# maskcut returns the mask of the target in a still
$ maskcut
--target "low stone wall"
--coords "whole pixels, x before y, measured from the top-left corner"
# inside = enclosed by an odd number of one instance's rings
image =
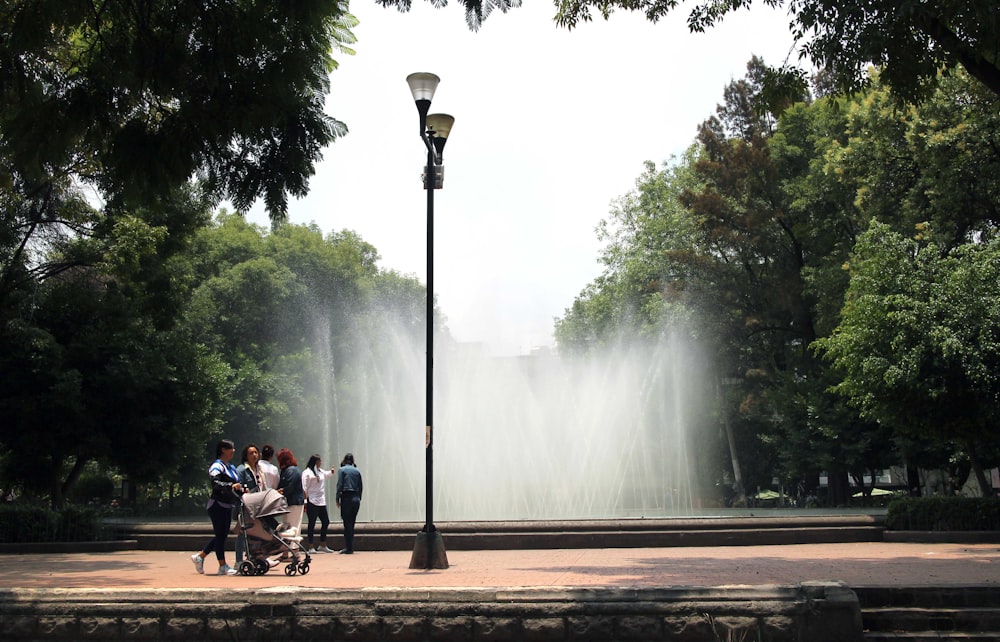
[[[863,640],[858,596],[841,582],[817,582],[788,586],[636,589],[375,589],[353,590],[287,587],[256,590],[185,589],[142,590],[94,589],[0,589],[0,639],[21,641],[78,640],[92,641],[131,640],[317,640],[369,642],[521,642],[630,642],[742,640],[763,640],[773,642],[847,642]]]
[[[612,520],[475,522],[436,522],[437,529],[443,536],[448,550],[562,549],[569,548],[639,548],[654,547],[809,544],[835,542],[865,542],[882,541],[884,527],[881,516],[858,514],[836,515],[800,515],[790,511],[787,517],[663,518]],[[139,550],[198,550],[211,536],[210,524],[206,520],[195,522],[121,522],[114,525],[122,539],[137,540]],[[357,524],[357,550],[413,550],[415,537],[423,525],[418,523],[368,523]],[[330,529],[330,537],[337,538],[342,532],[339,523],[333,522]]]

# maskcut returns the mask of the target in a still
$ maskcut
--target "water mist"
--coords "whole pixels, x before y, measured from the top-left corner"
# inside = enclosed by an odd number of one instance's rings
[[[584,357],[560,357],[547,351],[520,357],[492,357],[476,346],[436,341],[434,396],[434,521],[530,519],[534,520],[654,517],[689,514],[698,497],[692,478],[692,441],[703,437],[706,379],[698,352],[677,335],[665,335],[656,343],[626,344]],[[422,521],[424,517],[424,413],[425,349],[422,328],[393,327],[389,316],[358,322],[352,341],[341,350],[317,345],[321,361],[335,364],[336,376],[328,372],[330,410],[317,425],[323,434],[309,436],[324,446],[331,461],[353,451],[366,483],[360,521]]]

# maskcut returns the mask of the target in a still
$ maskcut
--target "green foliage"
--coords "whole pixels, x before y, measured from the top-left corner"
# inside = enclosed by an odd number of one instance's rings
[[[0,449],[18,454],[5,460],[5,475],[24,484],[28,496],[45,496],[58,507],[91,461],[119,470],[136,482],[147,481],[173,467],[182,459],[184,440],[212,427],[210,407],[221,399],[219,372],[208,353],[174,323],[185,298],[183,284],[173,280],[169,257],[183,248],[186,233],[204,219],[204,204],[192,193],[182,189],[148,207],[114,217],[114,224],[98,234],[69,238],[40,255],[40,262],[57,265],[61,254],[87,253],[91,267],[80,265],[44,279],[29,275],[27,283],[13,286],[20,295],[12,307],[0,307]],[[157,452],[159,468],[147,466],[146,457]]]
[[[68,499],[72,502],[82,504],[93,502],[105,505],[109,504],[116,491],[115,483],[110,477],[100,474],[82,475],[70,491]]]
[[[8,62],[0,68],[0,153],[28,190],[52,180],[52,169],[76,175],[100,189],[108,201],[145,199],[175,188],[199,173],[210,193],[229,199],[244,211],[260,196],[276,221],[285,217],[288,195],[302,196],[323,148],[346,131],[346,126],[323,113],[330,72],[337,64],[331,55],[334,50],[349,54],[356,22],[343,2],[278,3],[262,1],[98,3],[87,0],[28,0],[12,4],[0,14],[0,58]]]
[[[176,217],[153,207],[119,218],[96,252],[98,267],[78,269],[37,284],[21,312],[0,326],[0,382],[0,446],[3,480],[22,485],[24,497],[61,505],[67,497],[106,497],[104,490],[81,488],[93,467],[118,474],[140,488],[136,498],[165,513],[189,510],[204,487],[204,468],[212,443],[223,434],[243,444],[276,436],[293,449],[313,448],[299,428],[330,415],[331,377],[337,379],[338,411],[348,414],[364,399],[351,388],[366,374],[352,370],[367,349],[393,349],[364,336],[398,320],[411,333],[422,333],[424,290],[413,278],[378,271],[376,250],[351,231],[324,236],[313,226],[282,225],[271,232],[228,213],[189,236],[156,224],[164,219],[204,221],[199,200],[174,203]],[[156,466],[147,464],[155,452]]]
[[[870,230],[859,239],[851,265],[851,281],[841,323],[834,334],[816,344],[845,377],[836,389],[853,400],[867,416],[907,431],[963,439],[985,438],[999,411],[995,401],[998,390],[997,367],[1000,362],[1000,285],[1000,242],[962,246],[945,255],[935,243],[926,244],[891,231],[885,224],[873,222]]]
[[[473,31],[478,30],[484,20],[496,10],[505,13],[511,9],[521,6],[521,0],[462,0],[461,4],[464,5],[467,25]],[[378,4],[389,7],[393,6],[402,12],[408,11],[412,4],[412,0],[375,0]],[[447,0],[428,0],[437,8],[447,6]]]
[[[886,527],[891,530],[948,531],[1000,531],[1000,498],[978,498],[934,496],[923,498],[899,498],[889,502],[886,520]]]
[[[314,226],[284,224],[270,231],[248,223],[240,217],[222,213],[214,223],[197,234],[180,267],[193,287],[190,305],[185,309],[184,326],[196,342],[205,346],[224,364],[227,394],[218,418],[223,434],[239,443],[278,441],[296,451],[315,448],[302,428],[313,426],[317,417],[345,417],[360,410],[364,393],[360,382],[366,375],[357,364],[371,359],[369,351],[394,350],[392,343],[371,339],[392,323],[417,337],[424,329],[424,289],[415,279],[377,269],[378,252],[355,233],[346,230],[325,236]],[[191,480],[204,476],[195,463],[190,470]]]
[[[919,107],[899,109],[884,87],[877,87],[845,105],[845,135],[825,154],[825,171],[836,176],[841,190],[851,194],[856,208],[862,212],[865,228],[870,218],[877,218],[900,233],[912,234],[918,224],[930,223],[930,227],[921,231],[921,238],[939,243],[947,250],[961,244],[995,237],[1000,221],[995,204],[1000,200],[1000,148],[996,143],[1000,129],[1000,97],[972,84],[963,73],[944,76],[938,89]]]
[[[900,111],[881,85],[852,98],[830,96],[789,106],[775,121],[768,109],[760,109],[768,72],[761,61],[752,60],[746,77],[729,85],[716,116],[702,124],[695,149],[659,171],[650,163],[633,191],[619,201],[600,231],[606,243],[603,274],[585,289],[557,323],[556,334],[561,350],[584,350],[624,335],[650,335],[683,318],[713,350],[711,360],[720,375],[719,418],[740,457],[745,483],[768,485],[774,472],[788,485],[815,478],[824,471],[846,484],[916,453],[897,444],[921,438],[950,453],[963,435],[986,435],[982,418],[993,411],[996,336],[993,242],[999,193],[993,179],[1000,133],[996,100],[959,72],[943,79],[935,93],[919,107]],[[831,390],[848,391],[840,372],[808,349],[846,338],[831,334],[862,306],[868,306],[853,322],[878,323],[887,343],[881,347],[857,342],[844,350],[865,359],[905,359],[914,378],[950,373],[947,363],[968,368],[981,392],[960,401],[956,378],[941,379],[939,385],[879,391],[887,382],[870,380],[853,386],[861,399],[876,394],[896,401],[879,414]],[[865,277],[912,299],[940,296],[934,314],[913,308],[905,317],[847,293],[859,276],[859,251],[872,256]],[[871,243],[903,230],[918,237],[902,245],[927,248],[922,260],[937,266],[914,278],[914,267],[888,246],[855,245],[873,216],[884,226],[864,238]],[[900,335],[947,346],[949,355],[923,359],[891,338]],[[973,446],[962,444],[968,456],[992,463],[997,456],[981,438]],[[950,248],[961,248],[938,266],[936,258]],[[847,495],[831,499],[846,505]],[[954,398],[941,406],[942,394]]]
[[[0,543],[73,542],[97,541],[110,538],[106,528],[102,523],[102,515],[100,511],[88,507],[68,506],[58,511],[39,506],[20,504],[2,503],[0,507]]]
[[[939,69],[961,67],[996,94],[1000,94],[1000,59],[997,55],[996,44],[1000,29],[1000,18],[993,3],[946,0],[931,3],[917,0],[761,0],[767,6],[787,6],[791,19],[790,27],[806,58],[829,76],[839,91],[851,92],[867,87],[867,67],[874,65],[883,70],[884,80],[896,96],[904,100],[925,98],[937,83]],[[682,0],[553,0],[557,8],[556,23],[569,29],[593,19],[592,10],[607,20],[615,9],[643,12],[648,21],[655,22],[680,6]],[[730,13],[750,6],[754,0],[712,0],[695,3],[687,18],[691,32],[701,32],[719,23]],[[775,92],[796,84],[797,70],[786,68],[772,78],[770,84]],[[466,6],[478,6],[482,0],[463,0]]]

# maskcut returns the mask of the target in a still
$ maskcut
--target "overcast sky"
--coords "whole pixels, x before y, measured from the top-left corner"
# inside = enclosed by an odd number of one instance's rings
[[[463,10],[456,2],[439,11],[419,0],[406,15],[367,0],[353,0],[351,10],[358,18],[356,56],[336,55],[341,67],[333,72],[326,112],[346,123],[351,133],[327,149],[306,198],[290,202],[289,217],[293,223],[315,223],[325,232],[353,229],[380,251],[382,267],[426,279],[426,198],[420,178],[426,152],[418,136],[418,117],[405,78],[412,72],[433,72],[442,78],[430,111],[449,113],[457,119],[445,149],[445,188],[435,192],[435,290],[453,336],[460,341],[482,342],[495,355],[523,354],[536,347],[553,345],[553,322],[601,271],[596,225],[609,214],[612,202],[632,189],[646,159],[660,164],[692,144],[698,124],[713,114],[727,82],[743,76],[748,59],[756,53],[773,66],[785,60],[792,42],[786,14],[761,6],[729,16],[723,24],[703,34],[688,33],[683,10],[654,25],[637,14],[620,13],[567,31],[554,25],[551,0],[526,0],[521,8],[491,15],[478,33],[467,30]],[[248,217],[256,223],[267,223],[259,204]]]

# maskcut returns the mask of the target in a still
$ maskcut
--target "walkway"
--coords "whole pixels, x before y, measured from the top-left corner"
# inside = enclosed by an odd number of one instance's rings
[[[224,577],[196,574],[188,552],[137,551],[60,554],[16,554],[0,556],[0,585],[9,588],[125,588],[144,589],[303,587],[318,587],[348,589],[397,587],[401,588],[592,587],[642,587],[760,585],[789,585],[812,580],[840,580],[852,587],[887,586],[952,586],[997,585],[1000,581],[1000,544],[933,544],[868,542],[827,544],[658,548],[448,551],[450,568],[443,570],[409,570],[409,551],[359,552],[353,555],[315,554],[309,575],[285,576],[280,567],[261,577]],[[206,563],[208,573],[217,568],[213,559]]]

